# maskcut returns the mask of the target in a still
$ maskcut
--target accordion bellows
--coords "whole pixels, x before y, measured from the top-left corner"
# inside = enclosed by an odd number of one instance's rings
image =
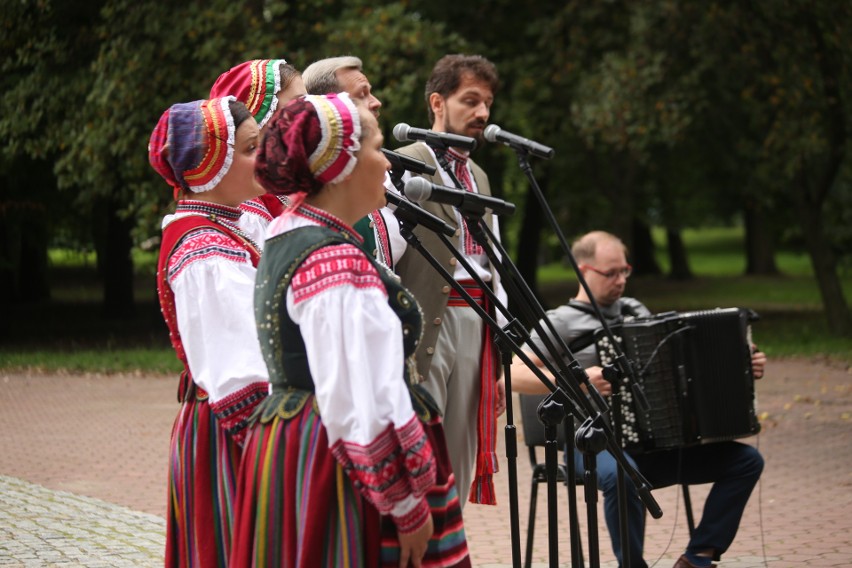
[[[620,410],[614,417],[623,447],[634,452],[646,452],[742,438],[758,433],[760,429],[755,406],[756,401],[751,361],[750,324],[757,316],[750,309],[726,308],[682,313],[674,312],[636,319],[613,326],[612,330],[632,367],[632,377],[625,377],[617,389],[621,396],[616,405]],[[596,343],[601,362],[605,364],[612,359],[612,347],[607,336],[599,333]],[[641,388],[649,405],[647,409],[640,404],[637,386]]]

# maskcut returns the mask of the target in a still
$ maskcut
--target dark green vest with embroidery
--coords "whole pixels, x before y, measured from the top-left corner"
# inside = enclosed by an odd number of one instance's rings
[[[311,226],[285,232],[267,241],[257,271],[255,294],[255,314],[261,350],[268,369],[272,392],[260,405],[253,417],[265,423],[277,416],[290,418],[299,412],[315,389],[300,328],[290,317],[286,304],[286,292],[297,269],[312,253],[326,246],[345,243],[361,247],[351,236],[325,227]],[[422,387],[411,384],[410,377],[415,376],[413,356],[422,331],[422,317],[415,299],[399,282],[398,278],[369,255],[365,254],[378,273],[388,293],[388,304],[400,319],[403,330],[403,343],[405,363],[400,371],[400,380],[404,380],[408,386],[415,412],[424,420],[437,413],[435,404]]]

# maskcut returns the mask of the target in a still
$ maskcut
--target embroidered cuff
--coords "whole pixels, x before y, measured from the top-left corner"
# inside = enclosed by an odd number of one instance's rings
[[[397,431],[390,425],[367,446],[339,440],[330,448],[333,454],[360,493],[374,505],[381,514],[391,514],[398,504],[409,498],[420,499],[435,483],[436,467],[431,445],[418,419],[412,414],[412,419]]]
[[[411,507],[410,510],[398,515],[395,508],[391,516],[400,533],[413,533],[422,527],[427,521],[431,513],[431,509],[426,498],[418,498],[420,499],[411,498],[412,503],[402,503],[399,508],[405,510],[406,507]]]

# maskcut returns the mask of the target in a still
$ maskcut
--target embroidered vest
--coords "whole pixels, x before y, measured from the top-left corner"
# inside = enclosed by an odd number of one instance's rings
[[[168,224],[163,232],[157,268],[157,290],[162,313],[169,332],[170,340],[178,358],[184,366],[178,390],[178,401],[183,402],[189,396],[194,395],[194,383],[192,383],[188,362],[178,328],[176,311],[174,303],[174,294],[168,282],[168,262],[178,246],[187,235],[196,230],[207,228],[220,232],[244,246],[249,255],[253,266],[257,267],[260,256],[256,248],[236,233],[204,216],[190,215],[175,220]]]
[[[326,246],[345,243],[360,247],[349,235],[324,227],[304,227],[280,234],[267,241],[263,257],[259,265],[255,295],[255,313],[261,350],[268,368],[272,392],[256,411],[252,419],[267,423],[276,416],[288,419],[299,413],[315,388],[308,362],[306,348],[298,325],[292,321],[286,307],[286,292],[297,269],[312,253]],[[422,388],[411,384],[413,369],[413,355],[421,335],[422,317],[416,301],[392,273],[364,251],[365,255],[376,269],[388,293],[388,303],[400,320],[403,330],[403,346],[406,359],[400,377],[408,386],[415,412],[423,421],[436,412],[436,405]]]

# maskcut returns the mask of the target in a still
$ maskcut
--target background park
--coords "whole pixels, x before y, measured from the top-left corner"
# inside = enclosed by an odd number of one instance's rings
[[[158,116],[172,103],[205,97],[217,74],[250,57],[283,57],[301,69],[315,59],[336,54],[358,54],[383,106],[381,119],[389,149],[399,145],[389,132],[398,121],[426,127],[422,88],[432,63],[447,52],[481,52],[497,64],[502,80],[491,122],[556,148],[553,161],[532,161],[532,171],[567,237],[598,227],[613,231],[629,242],[635,273],[628,290],[656,311],[738,306],[753,308],[762,316],[755,336],[769,355],[821,355],[851,361],[852,318],[847,299],[852,288],[852,151],[849,144],[852,115],[852,8],[847,2],[784,0],[737,2],[596,1],[464,3],[408,0],[395,2],[311,0],[294,3],[273,0],[166,3],[150,0],[3,0],[1,103],[0,110],[0,365],[9,368],[177,371],[156,304],[154,277],[160,219],[171,207],[171,193],[147,164],[146,143]],[[508,251],[547,307],[563,301],[574,291],[573,276],[512,151],[489,143],[476,152],[502,196],[519,206],[502,228]]]
[[[398,122],[427,128],[422,88],[434,61],[450,52],[481,53],[496,63],[502,79],[490,122],[556,149],[552,161],[532,160],[532,171],[567,238],[592,229],[612,230],[629,244],[634,272],[627,289],[656,312],[724,307],[752,308],[760,314],[753,338],[769,356],[767,378],[757,383],[762,433],[750,439],[767,459],[767,467],[724,567],[847,566],[852,537],[852,444],[848,444],[852,411],[852,149],[852,3],[832,0],[690,1],[654,0],[494,0],[487,2],[344,0],[185,0],[0,0],[0,62],[0,432],[0,480],[0,564],[162,566],[168,437],[177,406],[173,395],[180,366],[170,346],[156,299],[155,274],[160,219],[172,210],[172,194],[147,163],[147,138],[160,115],[170,104],[204,98],[220,73],[249,58],[284,58],[301,70],[317,58],[345,54],[358,55],[380,101],[386,148],[399,146],[390,133]],[[511,149],[486,143],[473,156],[485,168],[498,195],[518,205],[515,215],[502,221],[503,240],[514,261],[547,308],[565,301],[576,291],[574,275]],[[499,508],[471,507],[464,512],[474,565],[491,568],[509,566],[507,475],[497,477]],[[675,559],[686,536],[676,491],[656,493],[666,514],[648,533],[648,555]],[[546,562],[549,553],[541,500],[533,561]],[[521,512],[527,511],[530,464],[520,458]],[[604,567],[614,563],[602,536]],[[706,495],[706,485],[693,491],[696,504]],[[565,534],[559,548],[567,559]]]

